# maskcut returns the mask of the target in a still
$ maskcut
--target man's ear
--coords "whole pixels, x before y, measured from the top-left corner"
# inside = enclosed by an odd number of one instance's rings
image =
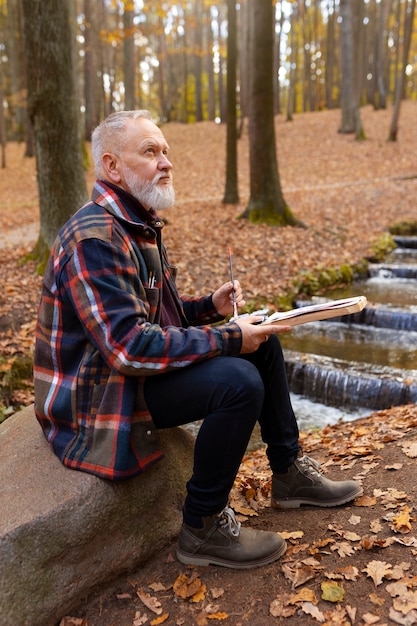
[[[109,180],[115,183],[119,183],[121,181],[121,177],[119,173],[119,166],[117,157],[111,153],[105,153],[102,158],[103,168]]]

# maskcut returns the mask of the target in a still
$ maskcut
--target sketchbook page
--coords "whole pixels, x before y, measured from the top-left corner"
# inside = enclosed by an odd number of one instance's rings
[[[361,311],[367,305],[367,300],[365,296],[359,296],[355,297],[330,301],[323,303],[301,307],[284,312],[277,312],[268,317],[262,324],[278,324],[294,326],[314,321],[319,321],[327,319],[346,315]]]

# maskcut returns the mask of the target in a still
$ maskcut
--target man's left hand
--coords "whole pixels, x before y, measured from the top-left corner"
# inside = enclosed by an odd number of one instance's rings
[[[235,280],[233,285],[231,281],[224,284],[214,292],[212,297],[214,306],[219,314],[225,317],[232,313],[233,313],[233,290],[234,288],[236,302],[238,309],[242,308],[245,304],[245,300],[243,298],[242,290],[239,281]]]

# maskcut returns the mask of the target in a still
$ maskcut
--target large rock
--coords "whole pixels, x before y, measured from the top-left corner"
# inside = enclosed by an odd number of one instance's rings
[[[181,428],[161,431],[162,444],[166,454],[165,458],[139,477],[118,483],[113,483],[63,467],[47,445],[34,415],[33,407],[28,407],[5,421],[0,428],[0,626],[52,626],[94,588],[139,565],[150,557],[178,533],[181,522],[181,511],[186,481],[191,474],[193,438]]]

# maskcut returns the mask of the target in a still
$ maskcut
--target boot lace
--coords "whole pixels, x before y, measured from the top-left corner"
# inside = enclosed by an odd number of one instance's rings
[[[229,531],[233,536],[238,537],[240,533],[241,523],[237,521],[234,512],[231,508],[227,507],[219,514],[219,518],[217,523],[219,527],[223,528],[227,527]]]
[[[302,457],[298,459],[298,462],[301,467],[302,471],[307,475],[314,477],[320,478],[323,476],[319,470],[321,464],[307,455],[303,455]]]

